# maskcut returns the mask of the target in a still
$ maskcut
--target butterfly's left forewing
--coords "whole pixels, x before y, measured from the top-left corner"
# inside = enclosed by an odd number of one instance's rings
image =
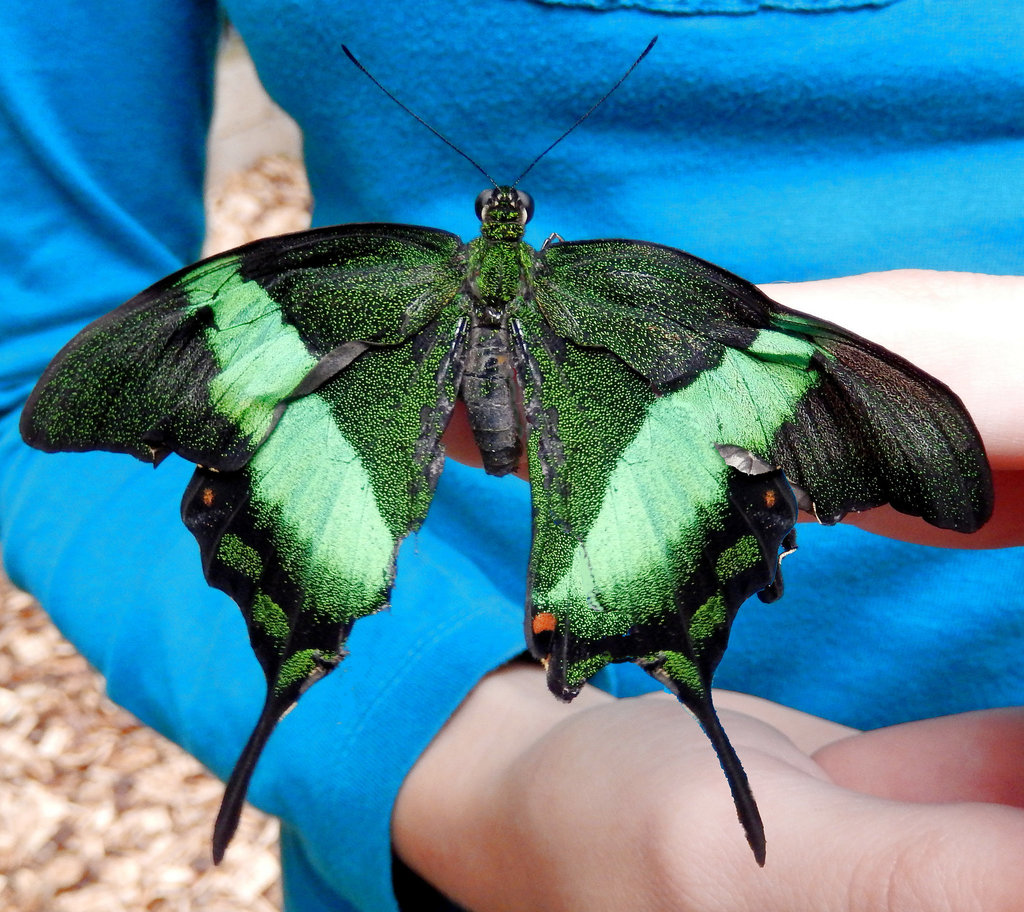
[[[761,460],[784,469],[790,482],[800,489],[801,503],[825,523],[835,523],[847,513],[887,504],[943,528],[974,532],[992,512],[991,475],[980,436],[959,399],[946,386],[897,355],[836,325],[776,304],[753,285],[719,267],[673,248],[633,241],[607,240],[553,244],[539,253],[535,273],[537,307],[553,330],[579,345],[612,352],[658,390],[669,392],[696,384],[706,387],[709,405],[731,421],[734,439],[720,441],[753,451]]]
[[[340,225],[264,239],[207,259],[167,277],[82,330],[51,362],[26,404],[20,426],[26,442],[48,451],[104,450],[127,453],[157,463],[171,451],[208,467],[231,471],[245,464],[273,428],[288,401],[309,391],[360,354],[366,344],[396,344],[422,329],[458,291],[463,273],[457,264],[461,242],[449,232],[399,225]]]

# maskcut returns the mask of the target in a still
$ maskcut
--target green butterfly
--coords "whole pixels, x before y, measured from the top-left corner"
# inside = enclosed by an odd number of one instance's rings
[[[25,441],[45,451],[107,449],[157,464],[173,451],[199,466],[183,498],[182,518],[199,542],[206,579],[239,603],[268,683],[266,705],[231,777],[214,834],[218,860],[234,831],[252,771],[271,730],[304,690],[339,664],[352,623],[388,604],[399,542],[423,523],[444,459],[441,437],[458,399],[464,400],[485,468],[498,476],[515,470],[526,441],[534,525],[526,624],[528,648],[546,667],[550,690],[569,701],[595,672],[610,662],[634,661],[664,683],[695,714],[718,754],[756,860],[765,862],[764,829],[745,774],[714,712],[710,686],[738,606],[756,591],[766,601],[781,595],[780,552],[792,550],[798,506],[825,523],[885,503],[944,528],[973,532],[992,512],[991,477],[979,436],[955,394],[905,360],[839,327],[780,306],[749,283],[707,262],[663,245],[624,240],[549,241],[538,252],[522,240],[533,202],[523,191],[499,186],[477,198],[481,235],[467,244],[445,230],[390,224],[347,224],[261,240],[184,268],[87,327],[55,357],[29,399],[20,424]]]

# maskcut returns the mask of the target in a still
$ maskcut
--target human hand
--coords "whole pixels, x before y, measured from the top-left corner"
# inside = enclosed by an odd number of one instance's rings
[[[969,535],[934,528],[923,521],[884,506],[861,514],[849,514],[844,521],[883,535],[919,543],[962,548],[1004,547],[1024,543],[1024,466],[1024,372],[1020,365],[1019,340],[1024,334],[1024,277],[998,276],[919,270],[898,270],[821,281],[763,286],[765,293],[782,304],[827,319],[895,351],[948,385],[961,399],[981,432],[992,467],[996,496],[994,516],[979,532]],[[460,402],[444,439],[449,456],[477,467],[481,462]],[[516,474],[527,479],[525,455]]]
[[[541,670],[522,666],[497,672],[481,683],[409,775],[392,822],[396,848],[413,867],[471,909],[700,909],[815,910],[1018,909],[1024,892],[1018,857],[1024,843],[1023,715],[1018,712],[976,713],[856,734],[828,722],[741,694],[718,694],[716,701],[755,790],[768,833],[768,864],[762,872],[752,862],[715,758],[696,725],[665,694],[619,701],[588,687],[570,707],[555,704],[541,685]],[[1012,348],[1021,333],[1001,321],[1024,318],[1024,278],[902,271],[765,289],[781,303],[833,320],[902,354],[949,385],[962,398],[984,437],[995,474],[996,512],[987,527],[971,537],[937,529],[885,507],[849,517],[856,524],[899,538],[958,547],[1010,545],[1024,540],[1019,516],[1024,500],[1024,373]],[[452,454],[471,462],[475,453],[467,427],[455,432]]]
[[[750,855],[717,762],[698,727],[667,694],[618,700],[589,687],[569,706],[557,704],[543,691],[541,669],[521,664],[500,670],[481,682],[413,769],[402,788],[393,817],[394,845],[407,864],[473,912],[500,910],[619,912],[626,909],[680,912],[739,910],[774,912],[977,910],[1019,910],[1024,892],[1024,765],[1024,711],[990,711],[913,723],[862,734],[753,697],[728,693],[717,695],[721,715],[751,780],[766,825],[768,864],[759,869]]]

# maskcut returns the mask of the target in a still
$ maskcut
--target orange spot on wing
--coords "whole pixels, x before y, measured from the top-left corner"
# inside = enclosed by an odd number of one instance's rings
[[[532,623],[533,634],[538,635],[545,632],[551,632],[555,630],[557,626],[557,620],[554,614],[547,612],[541,612],[533,616]]]
[[[212,507],[215,501],[215,494],[212,488],[207,487],[202,490],[201,497],[202,502],[205,507]]]
[[[765,492],[764,501],[766,507],[771,508],[775,506],[776,502],[776,494],[774,490],[769,490]]]

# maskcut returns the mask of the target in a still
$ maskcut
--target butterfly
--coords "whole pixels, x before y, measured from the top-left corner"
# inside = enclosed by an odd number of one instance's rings
[[[229,781],[215,831],[214,854],[219,861],[232,835],[256,761],[278,720],[309,686],[337,666],[354,622],[388,605],[399,542],[423,523],[445,458],[441,438],[458,400],[463,400],[485,470],[499,476],[516,470],[525,446],[532,496],[533,529],[525,636],[555,695],[568,701],[607,663],[634,661],[670,689],[698,720],[717,752],[753,853],[764,864],[765,834],[749,782],[713,708],[711,685],[737,609],[754,592],[767,602],[783,594],[779,559],[795,547],[794,523],[801,508],[826,524],[885,503],[943,528],[972,532],[992,513],[992,483],[980,436],[951,390],[902,358],[838,326],[778,305],[753,285],[717,266],[671,247],[629,240],[564,241],[553,237],[537,251],[522,239],[534,203],[525,191],[498,185],[477,197],[480,235],[468,243],[443,230],[395,224],[348,224],[259,240],[182,269],[85,328],[54,358],[29,398],[20,423],[24,440],[45,451],[109,450],[156,464],[173,452],[198,465],[182,500],[182,518],[199,543],[206,580],[238,602],[268,683],[265,706]]]

